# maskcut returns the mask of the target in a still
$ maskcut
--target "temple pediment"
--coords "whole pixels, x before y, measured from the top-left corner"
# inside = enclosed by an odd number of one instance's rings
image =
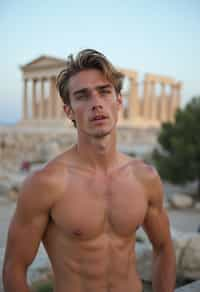
[[[49,56],[40,56],[40,57],[35,59],[29,63],[22,66],[21,67],[21,68],[23,71],[36,70],[43,68],[63,66],[65,64],[66,60]]]

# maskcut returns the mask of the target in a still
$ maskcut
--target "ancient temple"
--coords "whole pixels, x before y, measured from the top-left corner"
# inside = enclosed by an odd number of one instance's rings
[[[177,109],[180,105],[181,93],[181,83],[172,78],[153,74],[146,74],[141,82],[139,79],[138,72],[132,70],[120,69],[126,76],[125,81],[126,85],[122,92],[124,103],[124,105],[119,118],[119,125],[132,127],[137,126],[142,126],[147,127],[158,126],[165,121],[173,121]],[[62,101],[56,89],[56,77],[61,70],[65,68],[66,60],[49,56],[42,56],[21,67],[24,85],[23,88],[23,100],[22,104],[23,108],[22,114],[21,124],[32,125],[46,125],[66,120],[66,118],[63,110]]]

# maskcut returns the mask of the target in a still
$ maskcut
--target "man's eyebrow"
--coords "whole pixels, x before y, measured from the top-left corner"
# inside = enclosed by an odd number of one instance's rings
[[[91,89],[88,88],[82,88],[73,92],[73,95],[77,95],[81,94],[86,93]],[[109,83],[107,84],[99,85],[94,88],[97,90],[99,90],[112,88],[111,84]]]
[[[100,85],[95,88],[98,89],[109,89],[110,88],[111,89],[112,88],[111,84],[107,83],[109,84]]]
[[[73,92],[73,95],[76,95],[88,92],[88,88],[82,88]]]

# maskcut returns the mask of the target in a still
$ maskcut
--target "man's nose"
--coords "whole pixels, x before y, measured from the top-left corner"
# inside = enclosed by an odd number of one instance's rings
[[[92,108],[91,106],[92,110],[101,109],[103,108],[102,104],[102,100],[98,94],[93,94],[92,101]]]
[[[95,110],[102,109],[104,107],[100,104],[95,104],[97,105],[93,105],[92,108],[93,112]]]

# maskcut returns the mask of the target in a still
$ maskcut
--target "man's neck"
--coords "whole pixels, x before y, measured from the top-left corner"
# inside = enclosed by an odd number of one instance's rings
[[[103,137],[84,137],[81,135],[78,136],[77,151],[80,158],[82,162],[83,162],[88,166],[92,168],[97,171],[101,171],[107,173],[118,163],[118,155],[119,157],[116,147],[116,133],[112,133]]]

